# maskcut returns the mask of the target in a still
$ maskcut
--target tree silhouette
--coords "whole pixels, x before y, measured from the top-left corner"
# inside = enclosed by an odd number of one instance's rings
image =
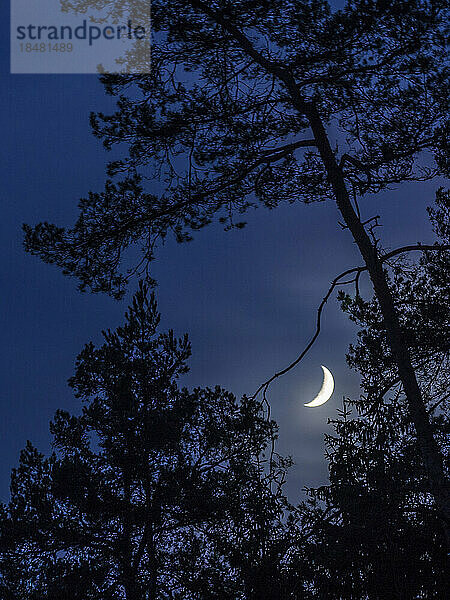
[[[229,227],[241,227],[235,217],[258,202],[271,208],[282,202],[331,200],[335,203],[342,217],[342,227],[350,233],[359,250],[373,286],[395,371],[402,384],[427,475],[428,487],[436,499],[450,543],[450,487],[421,390],[380,245],[374,234],[375,217],[361,217],[360,202],[363,197],[389,188],[390,184],[428,179],[438,174],[448,174],[448,76],[445,66],[445,30],[448,4],[442,0],[349,0],[343,10],[332,12],[326,0],[275,0],[208,2],[201,0],[152,1],[152,21],[156,39],[152,51],[152,75],[104,77],[107,91],[118,96],[118,112],[109,116],[101,114],[91,117],[94,131],[108,149],[117,143],[129,144],[128,156],[109,165],[109,180],[103,193],[91,193],[80,205],[80,218],[70,231],[46,223],[26,228],[25,247],[46,261],[58,264],[65,273],[79,277],[81,287],[121,295],[130,273],[120,273],[121,255],[130,244],[140,242],[144,253],[140,268],[147,268],[157,242],[171,231],[182,242],[217,216]],[[148,177],[164,184],[164,190],[159,196],[143,187]],[[82,8],[87,0],[71,2],[71,7]],[[331,126],[338,132],[334,141]]]
[[[223,389],[179,389],[175,380],[186,371],[190,348],[187,337],[176,339],[172,332],[156,334],[159,319],[153,295],[149,300],[146,287],[142,284],[129,308],[124,326],[104,334],[104,344],[98,348],[89,343],[78,357],[75,375],[69,383],[84,404],[80,417],[59,410],[50,426],[55,450],[47,459],[29,443],[21,453],[19,467],[12,472],[10,503],[1,507],[0,532],[0,596],[6,600],[121,599],[260,598],[259,592],[264,585],[269,597],[282,597],[273,590],[280,589],[278,557],[283,547],[283,513],[288,506],[281,491],[288,462],[272,452],[276,429],[257,402],[244,397],[240,403]]]
[[[347,400],[338,417],[331,420],[335,433],[326,436],[327,458],[329,465],[329,485],[310,490],[311,502],[299,508],[301,525],[289,569],[302,582],[308,582],[312,593],[311,598],[326,598],[330,600],[416,600],[420,598],[440,600],[446,597],[448,586],[448,559],[440,516],[429,493],[423,466],[417,453],[417,443],[404,400],[392,392],[376,410],[368,414],[364,402]],[[448,420],[433,418],[433,425],[441,440],[448,431]]]
[[[297,544],[298,553],[290,568],[300,572],[310,568],[309,577],[318,597],[358,599],[441,599],[446,597],[449,584],[448,560],[440,513],[429,491],[426,472],[417,450],[417,435],[412,424],[403,388],[399,380],[386,338],[380,308],[376,300],[369,302],[341,293],[343,307],[360,327],[357,344],[350,347],[348,363],[361,373],[363,394],[359,400],[346,400],[338,418],[331,420],[335,433],[326,437],[330,481],[327,486],[310,490],[311,504],[301,507],[303,532],[312,531],[311,536]],[[449,424],[450,296],[450,264],[448,251],[425,253],[417,263],[402,261],[395,264],[392,285],[402,318],[402,325],[435,435],[444,453],[447,473],[450,459],[448,440]],[[429,211],[437,233],[448,243],[450,228],[450,196],[441,190],[437,197],[437,207]]]

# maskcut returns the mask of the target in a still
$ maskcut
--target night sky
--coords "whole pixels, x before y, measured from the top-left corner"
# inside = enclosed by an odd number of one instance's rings
[[[76,281],[63,276],[60,271],[23,252],[21,224],[47,220],[60,225],[71,225],[77,214],[77,201],[91,190],[102,191],[105,179],[105,165],[111,157],[91,134],[88,119],[90,111],[111,111],[114,100],[106,96],[96,76],[9,75],[9,7],[1,4],[1,83],[0,87],[2,198],[0,283],[2,303],[1,319],[0,438],[0,500],[8,500],[9,474],[28,438],[43,452],[50,451],[49,423],[57,407],[77,412],[80,406],[65,382],[72,374],[76,356],[87,341],[101,342],[100,330],[121,324],[129,295],[122,303],[101,295],[77,292]],[[159,251],[152,272],[158,281],[157,296],[162,316],[162,329],[172,327],[178,335],[188,331],[193,347],[190,372],[182,381],[182,385],[223,386],[238,395],[253,393],[262,381],[291,362],[301,351],[314,333],[316,310],[331,281],[339,272],[362,263],[347,232],[340,230],[337,210],[332,203],[297,204],[270,211],[262,208],[247,213],[247,227],[242,231],[224,232],[219,224],[203,229],[190,244],[178,245],[171,240]],[[355,333],[333,298],[325,310],[322,333],[316,345],[297,368],[271,386],[269,394],[273,415],[280,425],[279,452],[292,455],[296,464],[288,487],[291,501],[301,496],[301,488],[326,482],[323,435],[328,429],[327,418],[335,416],[344,396],[358,395],[358,376],[347,368],[344,354]],[[362,202],[364,217],[381,214],[383,243],[389,248],[432,239],[425,208],[433,202],[435,184],[412,184]],[[317,393],[322,381],[321,363],[329,367],[336,379],[335,394],[327,404],[314,410],[302,407]]]

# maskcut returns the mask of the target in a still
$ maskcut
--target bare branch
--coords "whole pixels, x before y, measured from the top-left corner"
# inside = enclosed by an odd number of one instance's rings
[[[264,389],[264,399],[267,404],[265,393],[269,385],[277,378],[285,374],[296,366],[300,362],[310,349],[320,334],[321,326],[321,317],[324,307],[335,288],[338,285],[344,284],[350,282],[341,282],[340,280],[349,274],[353,273],[358,270],[365,270],[363,268],[350,269],[337,276],[332,282],[330,287],[322,301],[317,311],[316,328],[315,333],[306,347],[298,357],[286,368],[276,373],[269,379],[261,385],[252,397],[252,399],[256,398],[260,391]]]
[[[449,398],[450,398],[450,391],[446,394],[437,402],[431,407],[429,408],[428,413],[430,414],[434,412],[443,402]]]
[[[264,402],[267,406],[266,392],[270,384],[276,379],[290,371],[301,361],[311,348],[319,336],[321,328],[321,318],[324,307],[336,287],[354,282],[356,286],[356,293],[359,297],[359,280],[361,273],[367,270],[367,266],[359,266],[344,271],[333,280],[327,292],[317,310],[316,327],[315,333],[306,347],[296,359],[288,366],[282,370],[276,373],[270,378],[259,386],[256,392],[253,394],[252,399],[256,398],[261,391],[264,390],[263,394]],[[380,260],[384,262],[399,254],[411,251],[441,251],[450,250],[450,245],[432,245],[416,244],[402,247],[394,250],[381,256]],[[354,273],[356,278],[342,281],[343,278]]]

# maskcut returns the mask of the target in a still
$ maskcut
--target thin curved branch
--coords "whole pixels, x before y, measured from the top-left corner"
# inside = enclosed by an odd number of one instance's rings
[[[357,289],[357,295],[359,295],[359,280],[361,273],[367,270],[367,266],[359,266],[344,271],[333,280],[327,292],[317,310],[316,327],[315,333],[306,347],[296,359],[292,363],[282,370],[276,373],[266,381],[260,385],[256,392],[253,394],[252,399],[255,399],[262,390],[264,390],[264,402],[267,406],[266,392],[270,384],[276,379],[285,374],[292,369],[301,361],[311,348],[319,336],[321,329],[321,318],[324,307],[334,290],[339,285],[343,285],[355,282]],[[384,262],[397,255],[411,251],[437,251],[450,250],[450,245],[426,245],[418,244],[404,246],[387,253],[381,256],[380,260]],[[354,273],[356,278],[346,281],[340,281],[345,277]]]
[[[429,408],[428,413],[431,414],[445,401],[450,397],[450,392],[446,393],[441,399]]]
[[[418,244],[404,246],[394,250],[388,253],[381,256],[381,261],[384,262],[397,255],[403,253],[411,251],[441,251],[450,250],[450,244],[444,244],[440,245],[436,244],[432,245],[427,245],[418,243]]]
[[[320,333],[321,327],[321,317],[323,309],[329,298],[337,285],[338,285],[350,282],[339,282],[344,277],[360,269],[358,268],[355,269],[350,269],[340,274],[333,280],[329,289],[323,299],[317,311],[316,328],[315,333],[306,347],[300,355],[286,368],[276,373],[259,387],[252,397],[252,399],[255,399],[262,389],[264,392],[264,400],[265,398],[265,393],[269,385],[277,378],[285,374],[297,365],[303,358],[313,345]]]

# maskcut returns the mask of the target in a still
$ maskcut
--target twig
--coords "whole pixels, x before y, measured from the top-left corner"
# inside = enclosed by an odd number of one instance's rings
[[[269,386],[273,381],[291,370],[301,361],[311,348],[320,334],[321,326],[321,316],[325,305],[336,287],[336,286],[355,282],[357,296],[359,296],[359,280],[361,273],[367,270],[367,266],[359,266],[344,271],[333,280],[325,296],[319,306],[317,311],[316,326],[315,333],[306,347],[296,359],[292,363],[282,370],[276,373],[266,381],[262,383],[253,395],[251,399],[255,399],[263,389],[263,401],[268,407],[269,405],[266,397],[266,393]],[[381,256],[380,260],[384,262],[399,254],[411,251],[437,251],[450,250],[450,244],[444,245],[427,245],[418,244],[401,247]],[[339,281],[350,274],[355,274],[355,278],[348,281]]]
[[[441,404],[450,397],[450,392],[449,392],[446,394],[437,402],[428,410],[428,414],[430,414],[434,412],[439,406]]]
[[[269,385],[277,378],[285,374],[297,365],[307,353],[314,343],[319,335],[321,327],[321,317],[323,309],[329,298],[337,285],[345,282],[338,281],[347,275],[353,273],[359,269],[363,271],[363,268],[354,268],[346,271],[337,276],[333,281],[327,293],[323,299],[317,311],[316,330],[309,343],[299,356],[286,368],[276,373],[259,387],[252,397],[254,400],[260,392],[264,389],[263,396],[265,403],[267,403],[266,396],[266,392]]]

